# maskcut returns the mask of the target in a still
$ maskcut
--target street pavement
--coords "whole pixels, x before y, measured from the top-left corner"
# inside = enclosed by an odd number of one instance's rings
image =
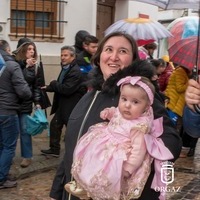
[[[38,173],[42,171],[46,171],[57,167],[61,161],[63,157],[64,151],[64,139],[63,135],[60,143],[61,147],[60,157],[57,158],[52,156],[46,156],[41,154],[41,149],[49,149],[49,139],[50,139],[46,131],[45,130],[42,134],[32,137],[33,154],[32,163],[31,165],[26,168],[19,167],[22,160],[21,156],[20,145],[20,139],[18,139],[15,157],[13,160],[13,163],[11,168],[10,173],[18,179],[24,178],[30,175],[30,173]]]
[[[166,200],[189,200],[193,199],[196,200],[200,200],[200,140],[197,145],[196,151],[194,157],[179,158],[176,162],[174,166],[174,180],[172,184],[167,185],[167,189],[166,193],[167,197]],[[49,148],[49,138],[46,132],[45,132],[40,135],[33,137],[33,158],[32,163],[29,167],[25,168],[21,168],[20,165],[22,159],[20,156],[20,139],[18,142],[16,151],[16,155],[13,161],[13,164],[11,168],[10,173],[20,180],[27,177],[34,173],[36,174],[56,168],[59,164],[62,159],[64,152],[64,142],[62,137],[61,142],[61,153],[59,159],[51,156],[47,156],[41,155],[40,150]]]

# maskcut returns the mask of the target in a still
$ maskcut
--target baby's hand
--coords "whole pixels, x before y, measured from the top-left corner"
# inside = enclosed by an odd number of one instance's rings
[[[109,113],[108,109],[104,109],[104,110],[100,112],[100,117],[104,120],[106,120],[108,117]]]

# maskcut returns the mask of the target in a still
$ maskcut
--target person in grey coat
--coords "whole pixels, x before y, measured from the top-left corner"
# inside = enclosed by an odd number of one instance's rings
[[[19,123],[18,112],[20,107],[19,103],[19,99],[28,99],[32,97],[32,93],[25,80],[20,67],[13,57],[10,53],[10,47],[7,41],[3,40],[0,40],[0,53],[5,61],[5,69],[2,74],[0,78],[0,189],[7,188],[15,187],[17,184],[17,182],[9,179],[8,175],[12,162],[13,156],[14,158],[16,148],[17,140],[19,132]]]

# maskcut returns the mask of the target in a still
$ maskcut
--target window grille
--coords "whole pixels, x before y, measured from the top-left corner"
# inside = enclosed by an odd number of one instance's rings
[[[63,25],[68,22],[64,20],[64,5],[68,2],[63,0],[11,0],[11,15],[10,19],[11,23],[11,34],[15,36],[16,38],[20,36],[26,37],[41,38],[43,39],[48,38],[52,39],[56,38],[60,39],[63,38]]]

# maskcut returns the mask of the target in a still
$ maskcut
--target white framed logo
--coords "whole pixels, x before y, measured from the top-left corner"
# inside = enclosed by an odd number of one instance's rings
[[[173,165],[175,164],[169,161],[164,162],[160,163],[162,164],[161,169],[161,179],[162,183],[166,184],[167,185],[171,184],[172,182],[173,184],[174,178],[174,168]]]

